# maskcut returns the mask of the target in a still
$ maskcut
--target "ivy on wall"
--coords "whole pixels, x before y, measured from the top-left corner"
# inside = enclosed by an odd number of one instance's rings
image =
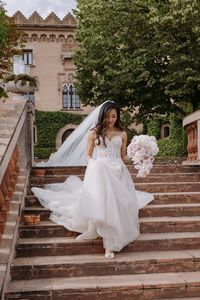
[[[56,136],[59,130],[65,126],[65,125],[70,123],[79,125],[85,117],[84,115],[79,115],[66,112],[53,112],[37,111],[36,109],[35,116],[35,124],[37,128],[37,139],[38,143],[34,146],[35,157],[39,159],[45,159],[49,157],[51,153],[56,151],[55,144],[56,140]]]
[[[171,116],[154,116],[144,124],[145,132],[143,130],[143,134],[154,135],[158,141],[159,152],[157,156],[160,157],[182,157],[186,156],[187,152],[186,148],[187,146],[187,137],[182,127],[182,119],[178,116],[174,114],[169,115]],[[38,143],[34,146],[35,157],[39,159],[47,159],[52,153],[56,151],[55,143],[56,141],[56,136],[59,130],[69,123],[76,124],[80,124],[85,117],[84,115],[80,115],[64,112],[51,112],[37,111],[36,109],[35,123],[37,130],[37,135]],[[169,138],[164,139],[160,140],[161,126],[166,123],[170,123],[170,134]],[[138,133],[133,129],[127,129],[128,137],[128,144],[134,135]],[[126,123],[128,122],[124,122],[125,127],[128,128]]]
[[[186,156],[187,152],[186,148],[187,146],[187,137],[185,132],[182,126],[182,118],[179,116],[175,114],[171,114],[170,116],[156,116],[152,117],[152,119],[147,122],[147,134],[155,136],[158,141],[159,152],[157,156],[158,157],[182,157]],[[161,128],[162,124],[166,124],[164,123],[170,123],[170,134],[169,138],[164,139],[160,139]]]

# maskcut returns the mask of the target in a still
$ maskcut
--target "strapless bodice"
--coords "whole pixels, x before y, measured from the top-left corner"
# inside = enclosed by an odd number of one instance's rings
[[[122,139],[121,135],[116,135],[110,140],[106,137],[105,139],[106,147],[104,146],[102,137],[100,137],[100,143],[98,146],[96,141],[95,143],[96,152],[97,156],[97,159],[107,158],[112,159],[120,159],[121,157],[121,153]]]

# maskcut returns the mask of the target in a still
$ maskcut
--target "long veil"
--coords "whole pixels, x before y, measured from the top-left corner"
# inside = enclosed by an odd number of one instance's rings
[[[91,112],[84,120],[69,136],[58,150],[58,151],[51,155],[47,162],[41,162],[36,164],[36,166],[47,166],[45,167],[52,166],[86,166],[87,164],[86,154],[87,140],[89,130],[97,124],[99,112],[103,104],[107,102],[106,101],[100,105]]]

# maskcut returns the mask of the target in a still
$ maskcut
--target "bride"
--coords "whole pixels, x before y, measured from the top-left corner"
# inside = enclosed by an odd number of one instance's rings
[[[136,191],[131,177],[125,164],[129,159],[126,153],[127,139],[127,135],[121,124],[120,117],[120,110],[116,103],[112,101],[106,101],[89,116],[72,135],[71,139],[67,140],[53,157],[49,160],[48,165],[70,165],[71,158],[71,165],[84,164],[85,157],[88,163],[83,182],[78,176],[71,176],[63,183],[47,185],[44,189],[38,188],[32,188],[32,192],[38,198],[42,205],[52,211],[50,218],[53,222],[60,224],[70,230],[82,233],[76,238],[80,240],[89,239],[94,239],[98,237],[102,237],[105,250],[105,258],[114,258],[114,251],[120,251],[123,247],[136,239],[139,235],[139,227],[138,210],[154,199],[153,195],[148,193]],[[84,130],[89,130],[89,133],[83,135]],[[96,125],[89,129],[96,120]],[[76,152],[80,150],[81,156]]]

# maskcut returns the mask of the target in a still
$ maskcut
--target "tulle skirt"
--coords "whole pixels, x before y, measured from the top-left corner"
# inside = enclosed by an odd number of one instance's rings
[[[125,246],[137,238],[139,234],[139,226],[138,211],[148,203],[153,200],[153,195],[148,193],[136,191],[131,177],[126,166],[121,159],[116,159],[112,160],[104,158],[105,159],[90,160],[86,170],[85,176],[83,182],[78,176],[70,176],[64,183],[60,183],[48,185],[43,189],[39,188],[32,188],[33,193],[44,207],[48,208],[52,212],[50,218],[53,222],[62,225],[69,230],[83,233],[88,230],[89,221],[95,224],[98,233],[103,239],[104,248],[108,248],[114,251],[119,251]]]

